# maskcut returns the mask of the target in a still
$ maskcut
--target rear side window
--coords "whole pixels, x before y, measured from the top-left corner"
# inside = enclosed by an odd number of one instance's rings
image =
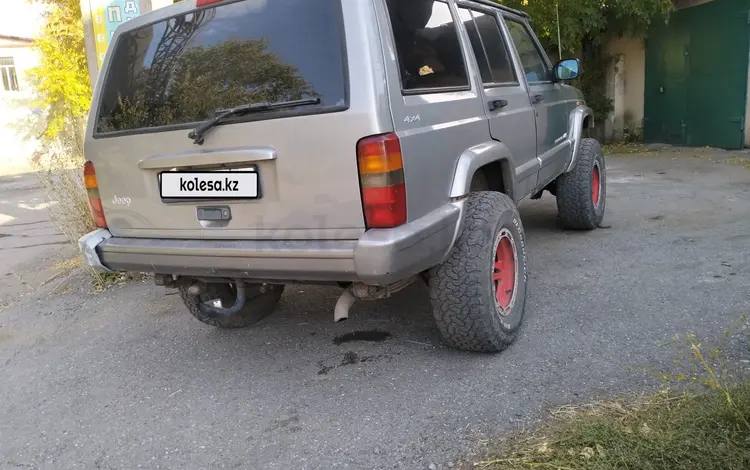
[[[387,2],[399,63],[402,85],[404,91],[426,90],[434,89],[440,90],[457,88],[469,88],[469,81],[456,26],[448,5],[442,1],[432,0],[414,0],[410,1],[388,0]]]
[[[306,114],[346,109],[347,89],[340,0],[247,0],[198,10],[177,16],[122,34],[116,43],[103,86],[98,111],[97,133],[141,130],[158,127],[194,123],[214,116],[216,111],[244,104],[273,103],[310,98],[320,98],[320,105],[274,111],[273,115]],[[262,119],[274,116],[253,114],[240,119]]]

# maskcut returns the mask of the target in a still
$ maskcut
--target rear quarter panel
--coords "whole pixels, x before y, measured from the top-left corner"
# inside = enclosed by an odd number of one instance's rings
[[[483,103],[473,67],[466,63],[471,89],[464,91],[442,92],[406,96],[402,93],[397,54],[393,41],[393,34],[384,0],[376,0],[376,7],[385,64],[391,113],[394,127],[401,141],[406,184],[408,220],[412,221],[449,202],[451,188],[458,159],[465,150],[477,144],[491,140]],[[462,43],[462,50],[467,58],[466,44]]]

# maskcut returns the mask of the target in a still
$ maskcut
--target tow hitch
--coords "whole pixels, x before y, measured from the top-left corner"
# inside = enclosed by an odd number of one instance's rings
[[[201,312],[212,317],[224,317],[234,315],[242,310],[246,303],[246,286],[243,280],[237,279],[234,281],[236,289],[236,298],[234,304],[230,307],[226,308],[209,306],[202,302],[200,297],[204,292],[203,284],[199,283],[192,284],[188,289],[188,295],[194,298]]]

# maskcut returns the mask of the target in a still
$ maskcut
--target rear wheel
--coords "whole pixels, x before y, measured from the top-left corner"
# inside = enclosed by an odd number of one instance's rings
[[[430,272],[430,289],[433,312],[439,329],[446,343],[452,347],[471,351],[496,352],[504,349],[514,340],[521,323],[525,309],[527,274],[525,239],[519,214],[512,200],[505,194],[494,192],[471,193],[467,200],[464,227],[449,258]]]
[[[581,229],[590,230],[595,228],[602,222],[606,204],[606,168],[601,146],[595,139],[583,138],[574,168],[569,172],[562,175],[556,181],[556,194],[559,217],[564,227],[572,229]]]
[[[180,286],[179,289],[181,297],[191,314],[203,323],[220,328],[241,328],[250,326],[256,323],[273,312],[279,301],[284,289],[284,285],[265,284],[247,285],[247,300],[245,306],[237,313],[225,316],[208,313],[200,308],[200,304],[205,304],[214,307],[219,301],[222,308],[228,308],[232,306],[236,298],[236,290],[232,284],[224,283],[210,283],[205,286],[204,291],[198,298],[188,293],[188,286]]]

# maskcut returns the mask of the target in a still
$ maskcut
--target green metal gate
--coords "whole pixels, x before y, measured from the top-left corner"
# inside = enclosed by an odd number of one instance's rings
[[[646,46],[644,121],[644,139],[648,141],[693,146],[709,146],[732,149],[744,147],[744,129],[748,76],[748,62],[750,42],[750,0],[715,0],[710,3],[673,12],[668,25],[656,27],[650,31]]]

